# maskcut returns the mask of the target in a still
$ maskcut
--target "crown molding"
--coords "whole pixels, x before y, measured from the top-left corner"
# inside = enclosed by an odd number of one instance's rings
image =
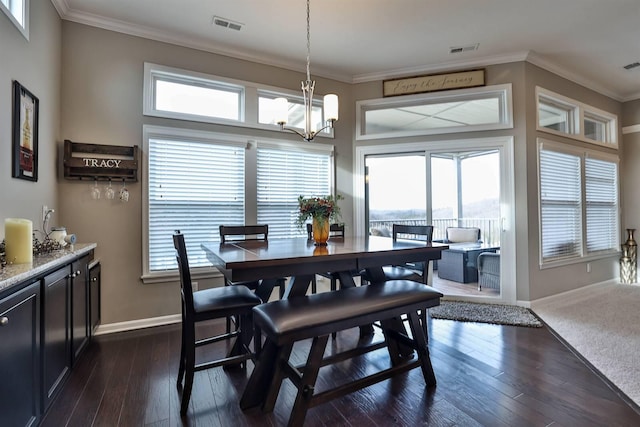
[[[613,99],[622,102],[623,100],[620,94],[614,92],[588,79],[581,76],[543,58],[532,50],[527,57],[526,61],[566,79]]]
[[[70,9],[68,5],[66,0],[51,0],[51,2],[58,13],[59,16],[63,19],[65,19],[65,17],[68,13]]]
[[[526,60],[528,52],[521,52],[519,53],[507,54],[462,61],[454,61],[415,67],[403,68],[374,73],[361,74],[353,77],[352,83],[363,83],[373,81],[410,76],[462,69],[467,68],[482,67],[492,65],[514,62],[518,62]]]
[[[285,69],[293,71],[306,72],[305,64],[294,62],[278,60],[266,55],[249,54],[241,53],[235,50],[217,47],[205,42],[197,41],[191,38],[169,35],[153,28],[134,24],[124,21],[108,18],[102,16],[70,9],[65,0],[51,0],[62,19],[90,26],[152,40],[207,52]],[[346,83],[351,83],[351,76],[328,72],[327,70],[315,69],[314,75]]]
[[[462,61],[443,62],[438,64],[397,69],[351,76],[337,73],[316,66],[313,74],[317,76],[351,84],[382,80],[393,78],[461,69],[524,61],[528,62],[615,100],[622,102],[632,101],[640,98],[640,93],[623,96],[549,61],[532,51],[527,51]],[[306,71],[303,64],[275,59],[266,55],[240,53],[234,50],[215,47],[210,44],[185,37],[180,37],[166,34],[150,27],[141,26],[118,20],[105,18],[101,16],[71,9],[66,0],[50,0],[62,19],[125,34],[230,57],[285,69],[304,73]]]

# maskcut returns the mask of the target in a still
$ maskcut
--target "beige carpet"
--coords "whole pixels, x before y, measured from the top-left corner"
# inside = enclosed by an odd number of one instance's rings
[[[640,285],[603,284],[576,291],[547,303],[534,304],[533,311],[550,327],[634,402],[640,406]]]

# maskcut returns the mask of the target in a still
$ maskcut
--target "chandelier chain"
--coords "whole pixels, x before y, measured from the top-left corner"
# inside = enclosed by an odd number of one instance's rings
[[[310,26],[310,0],[307,0],[307,13],[306,17],[307,29],[307,58],[306,67],[307,81],[310,81]]]

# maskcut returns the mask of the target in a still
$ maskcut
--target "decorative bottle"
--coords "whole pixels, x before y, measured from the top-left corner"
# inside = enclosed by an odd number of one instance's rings
[[[628,248],[628,250],[631,266],[631,283],[637,283],[637,255],[638,247],[637,243],[634,238],[635,229],[626,229],[628,235],[625,244]]]
[[[633,279],[632,275],[631,266],[632,266],[631,259],[629,256],[629,246],[626,244],[622,244],[621,247],[622,251],[622,255],[620,259],[620,282],[623,284],[629,284],[633,283],[632,279]]]

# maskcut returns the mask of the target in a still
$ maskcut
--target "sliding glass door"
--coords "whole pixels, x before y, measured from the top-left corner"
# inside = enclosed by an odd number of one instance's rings
[[[434,265],[433,285],[447,295],[479,296],[496,298],[501,296],[501,284],[502,220],[507,214],[501,212],[503,193],[501,171],[503,167],[502,149],[494,147],[477,147],[472,148],[458,146],[450,149],[425,149],[421,151],[388,153],[372,153],[363,156],[365,177],[364,182],[364,202],[365,232],[372,235],[390,236],[393,223],[419,225],[434,225],[433,241],[445,241],[448,227],[480,229],[480,240],[451,244],[452,250],[441,260],[442,270],[438,271],[438,264]],[[485,285],[481,288],[478,283],[484,281]],[[492,255],[481,255],[486,251]]]

